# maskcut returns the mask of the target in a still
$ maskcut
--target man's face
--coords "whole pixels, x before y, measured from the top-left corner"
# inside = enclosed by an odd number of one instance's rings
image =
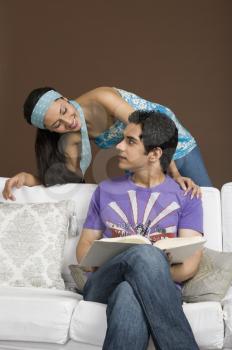
[[[124,139],[116,147],[119,154],[119,161],[118,165],[120,169],[133,171],[141,169],[145,169],[148,165],[148,156],[145,152],[144,146],[140,136],[142,133],[141,125],[131,123],[124,129]]]

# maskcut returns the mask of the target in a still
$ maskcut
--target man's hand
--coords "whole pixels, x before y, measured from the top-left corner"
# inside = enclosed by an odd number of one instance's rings
[[[78,262],[80,263],[83,258],[87,253],[94,241],[94,240],[98,240],[102,238],[102,230],[96,230],[85,228],[82,231],[81,235],[76,248],[76,257]],[[85,267],[85,271],[88,272],[92,272],[96,271],[97,268],[95,267]]]
[[[171,253],[166,251],[165,249],[164,251],[167,257],[169,264],[172,265],[172,261],[173,259]]]
[[[98,271],[96,270],[100,267],[82,267],[81,269],[85,272],[93,272]]]
[[[173,281],[180,283],[189,279],[193,277],[196,273],[198,269],[202,255],[202,248],[198,250],[193,254],[193,255],[186,259],[183,263],[171,265],[170,270]],[[203,236],[199,232],[189,229],[180,229],[178,232],[178,236],[182,237]]]
[[[13,201],[17,200],[16,199],[12,192],[13,188],[19,188],[25,185],[28,186],[32,186],[39,185],[40,183],[38,179],[34,176],[30,174],[25,172],[22,172],[15,175],[15,176],[7,180],[5,184],[4,188],[2,192],[3,197],[7,200],[9,199]]]

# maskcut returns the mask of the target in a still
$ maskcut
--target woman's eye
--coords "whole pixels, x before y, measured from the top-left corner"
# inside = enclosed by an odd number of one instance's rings
[[[64,115],[67,111],[67,110],[66,106],[63,110],[62,114]]]
[[[59,123],[55,125],[54,128],[55,129],[59,128],[60,124],[61,123]]]

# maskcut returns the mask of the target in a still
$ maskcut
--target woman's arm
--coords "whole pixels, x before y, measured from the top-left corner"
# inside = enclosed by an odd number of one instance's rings
[[[123,99],[115,89],[110,87],[100,87],[93,90],[89,93],[89,97],[91,98],[91,97],[102,105],[110,115],[117,119],[118,119],[125,123],[125,124],[128,123],[128,118],[130,114],[134,111],[134,108],[133,108],[125,101]]]
[[[41,183],[37,177],[29,173],[23,172],[16,174],[15,176],[7,180],[5,184],[4,188],[2,192],[3,196],[6,200],[9,199],[15,201],[16,199],[14,195],[12,194],[12,190],[14,187],[19,188],[23,186],[27,186],[31,187],[33,186],[40,185]]]

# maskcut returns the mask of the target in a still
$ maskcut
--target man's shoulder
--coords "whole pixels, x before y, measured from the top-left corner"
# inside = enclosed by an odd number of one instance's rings
[[[122,176],[120,176],[111,178],[103,181],[99,183],[98,188],[99,186],[100,190],[103,190],[120,188],[124,187],[128,185],[128,176],[126,175]]]
[[[186,194],[185,193],[185,192],[176,181],[171,178],[172,177],[167,176],[165,187],[165,190],[170,193],[174,194],[178,199],[181,207],[183,209],[187,206],[193,206],[197,204],[198,202],[199,204],[202,202],[201,198],[197,198],[195,195],[192,199],[191,196],[191,191]]]
[[[184,195],[184,191],[183,190],[177,182],[172,178],[168,175],[166,175],[166,181],[164,183],[164,189],[169,192],[175,192],[176,194],[181,196]]]

